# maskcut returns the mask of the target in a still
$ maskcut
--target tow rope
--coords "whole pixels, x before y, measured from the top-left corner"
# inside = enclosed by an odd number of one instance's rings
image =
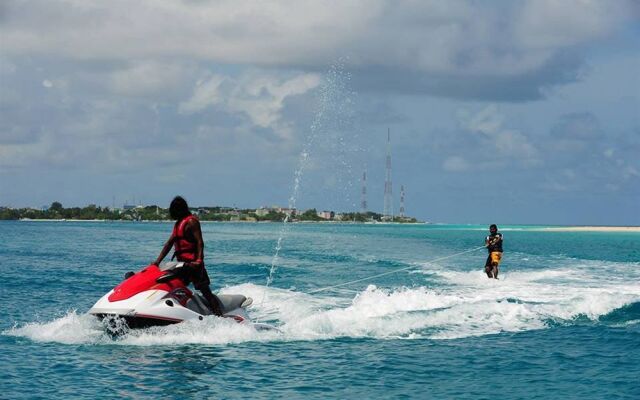
[[[335,285],[325,287],[317,289],[307,292],[308,294],[312,294],[324,291],[331,289],[349,285],[356,283],[365,281],[373,279],[392,274],[417,267],[413,265],[411,266],[397,269],[383,273],[359,279]],[[433,263],[458,256],[467,253],[486,248],[486,246],[482,246],[474,248],[450,255],[433,259],[425,263],[429,264]]]

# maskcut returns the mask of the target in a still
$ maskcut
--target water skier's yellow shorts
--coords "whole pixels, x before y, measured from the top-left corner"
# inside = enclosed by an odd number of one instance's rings
[[[490,253],[491,263],[497,265],[501,262],[502,254],[501,252],[492,252]]]

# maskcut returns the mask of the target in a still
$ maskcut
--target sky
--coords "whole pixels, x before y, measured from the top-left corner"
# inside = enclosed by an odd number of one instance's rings
[[[392,173],[395,214],[399,213],[401,184],[405,189],[405,213],[425,221],[455,223],[640,225],[640,4],[636,1],[543,0],[497,1],[276,1],[254,2],[190,0],[90,1],[6,1],[0,3],[0,206],[39,207],[58,201],[67,206],[140,204],[167,206],[175,194],[183,195],[192,206],[222,205],[246,208],[275,205],[341,211],[360,211],[363,172],[367,171],[367,203],[370,211],[383,212],[387,129],[391,132]]]

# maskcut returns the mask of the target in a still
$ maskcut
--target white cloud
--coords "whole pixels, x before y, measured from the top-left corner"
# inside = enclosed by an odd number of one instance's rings
[[[481,142],[484,147],[483,149],[474,149],[477,151],[485,152],[493,157],[498,156],[504,158],[509,158],[517,160],[524,165],[535,165],[540,162],[539,153],[535,146],[531,144],[526,136],[517,130],[504,127],[505,121],[505,116],[501,113],[496,105],[490,105],[473,115],[467,111],[459,113],[463,128],[474,134],[481,134]]]
[[[193,68],[173,62],[163,62],[151,60],[136,61],[124,68],[118,69],[112,72],[110,77],[109,84],[112,91],[118,94],[131,96],[150,95],[158,95],[168,91],[175,91],[184,83],[189,72],[194,73]]]
[[[470,115],[465,112],[461,113],[462,118],[467,117],[469,118],[464,125],[466,129],[476,132],[481,132],[487,135],[493,135],[500,130],[504,120],[504,116],[498,112],[498,109],[496,105],[489,105],[474,115]]]
[[[226,79],[224,76],[218,75],[214,75],[207,80],[198,81],[195,88],[192,96],[188,101],[182,102],[179,106],[179,111],[184,114],[192,114],[204,110],[206,107],[219,104],[223,101],[223,96],[220,92],[220,87]]]
[[[47,89],[51,89],[53,88],[65,90],[69,88],[69,83],[67,79],[61,78],[57,78],[59,79],[44,79],[41,83],[42,87],[43,87]]]
[[[198,82],[190,99],[180,104],[179,109],[181,113],[188,114],[199,112],[210,106],[218,106],[229,113],[239,113],[247,116],[253,125],[263,128],[270,128],[283,137],[290,136],[290,126],[280,117],[286,99],[290,97],[303,94],[317,87],[320,83],[320,77],[316,74],[300,74],[288,79],[254,73],[248,73],[236,79],[219,75],[215,75],[204,81]]]

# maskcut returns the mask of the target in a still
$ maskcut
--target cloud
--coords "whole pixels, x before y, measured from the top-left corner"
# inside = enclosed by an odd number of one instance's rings
[[[220,88],[227,78],[220,75],[215,75],[207,80],[202,81],[198,81],[194,90],[192,97],[186,101],[179,104],[179,111],[184,114],[192,114],[203,110],[207,107],[219,104],[224,101]]]
[[[553,160],[557,163],[580,162],[587,159],[600,158],[603,154],[608,158],[606,155],[607,150],[613,154],[613,149],[609,148],[607,149],[603,148],[602,138],[604,134],[601,128],[599,121],[595,115],[589,112],[576,112],[561,115],[552,125],[549,131],[549,136],[546,141],[554,144],[547,150],[551,154],[556,154],[559,156]],[[594,150],[599,148],[598,155]]]
[[[474,114],[463,110],[458,114],[461,119],[462,127],[472,134],[479,135],[479,143],[482,147],[475,150],[488,154],[490,158],[505,159],[510,159],[526,166],[534,165],[540,163],[540,156],[539,151],[530,141],[526,135],[515,129],[511,129],[504,127],[505,121],[505,116],[501,113],[496,105],[490,105]]]
[[[126,67],[116,69],[110,74],[108,83],[110,88],[114,93],[126,96],[141,96],[166,97],[166,92],[174,93],[190,81],[189,76],[199,72],[197,69],[191,66],[175,62],[171,62],[154,60],[139,60],[129,63]]]
[[[30,166],[33,160],[39,160],[47,156],[47,146],[40,143],[29,143],[27,144],[0,144],[0,168],[8,170],[0,172],[10,172],[11,169],[16,168],[22,168]]]
[[[474,73],[471,69],[455,71],[454,69],[436,72],[417,70],[413,68],[367,66],[354,69],[354,85],[359,91],[397,94],[430,95],[447,98],[470,100],[510,102],[519,102],[537,100],[547,97],[552,88],[561,85],[577,82],[583,74],[583,57],[580,52],[570,49],[552,54],[538,66],[529,70],[505,72],[500,72],[497,66],[493,72],[481,73]]]
[[[456,220],[487,214],[476,198],[504,197],[507,211],[518,198],[527,216],[534,201],[546,216],[544,196],[569,199],[616,191],[618,204],[638,197],[640,143],[633,91],[638,9],[632,2],[570,1],[432,1],[266,2],[142,0],[137,2],[69,0],[32,3],[8,0],[2,4],[0,75],[0,173],[4,196],[30,202],[36,189],[46,204],[55,193],[81,203],[102,191],[110,202],[113,191],[158,193],[168,198],[179,184],[195,189],[208,205],[224,199],[249,203],[286,200],[301,148],[311,154],[304,176],[301,205],[310,202],[319,207],[359,200],[359,177],[364,165],[369,165],[372,207],[381,202],[384,176],[385,129],[392,128],[394,181],[405,185],[416,203],[421,203],[427,218],[431,212]],[[330,82],[335,76],[334,64],[342,68],[342,83]],[[332,190],[325,190],[323,183],[336,183]]]
[[[555,47],[576,45],[594,39],[605,36],[614,29],[621,22],[633,15],[635,5],[630,2],[574,1],[532,0],[523,3],[523,7],[518,11],[518,22],[515,33],[517,41],[533,49],[543,49]]]
[[[289,137],[291,133],[289,125],[281,119],[285,101],[290,97],[303,94],[317,87],[320,83],[320,77],[316,74],[301,74],[288,78],[283,78],[255,73],[248,73],[236,79],[215,74],[206,80],[198,82],[191,98],[179,105],[179,111],[184,114],[191,114],[200,112],[211,106],[218,106],[229,113],[240,113],[247,116],[252,124],[260,128],[270,128],[283,137]]]
[[[111,174],[129,171],[174,168],[178,170],[213,158],[233,163],[252,153],[256,163],[279,156],[277,163],[289,162],[299,143],[296,116],[286,115],[289,104],[309,92],[321,82],[317,74],[296,73],[280,74],[274,71],[253,70],[236,76],[211,75],[202,70],[197,72],[209,76],[192,90],[175,90],[171,96],[163,94],[174,84],[155,79],[143,80],[158,64],[133,64],[119,67],[117,75],[100,70],[86,72],[82,78],[77,78],[77,70],[72,68],[59,78],[37,78],[38,71],[23,67],[25,63],[18,63],[17,71],[29,71],[22,75],[8,69],[4,75],[15,74],[15,79],[3,79],[3,95],[0,100],[0,167],[6,168],[37,169],[50,171],[79,169],[96,174]],[[183,68],[169,65],[170,75],[181,81]],[[59,76],[57,65],[40,72],[49,76]],[[85,75],[99,76],[95,87],[85,81]],[[181,104],[170,100],[182,91],[186,100]],[[226,82],[218,94],[215,84]],[[113,82],[121,86],[122,91],[114,89]],[[42,85],[45,80],[52,85]],[[310,112],[299,108],[298,112]],[[136,82],[136,77],[145,82]]]
[[[360,123],[376,126],[386,126],[390,124],[400,124],[408,122],[409,120],[408,116],[394,108],[392,105],[387,102],[382,102],[375,100],[362,105],[363,110],[359,114]],[[363,102],[366,100],[359,97],[359,102]]]
[[[595,139],[602,137],[603,133],[598,120],[592,113],[586,112],[580,113],[571,113],[563,115],[560,118],[551,129],[551,134],[557,139],[582,140]]]
[[[579,76],[583,63],[582,48],[601,38],[605,38],[635,16],[632,0],[607,3],[587,0],[558,2],[533,0],[514,3],[502,2],[488,4],[471,1],[442,2],[436,1],[414,2],[372,1],[333,2],[298,2],[278,1],[251,3],[228,1],[206,2],[143,1],[129,2],[118,0],[107,2],[69,0],[41,3],[36,7],[26,7],[19,1],[5,2],[3,23],[0,32],[3,37],[3,53],[11,57],[26,54],[54,55],[75,60],[108,60],[112,61],[190,59],[211,63],[299,69],[314,72],[325,69],[340,57],[346,56],[347,67],[354,71],[358,89],[407,93],[424,93],[448,97],[505,101],[521,101],[541,98],[549,87],[575,81]],[[163,76],[173,77],[174,71],[140,63],[112,78],[117,90],[127,90],[128,82],[141,91],[153,90],[164,81]],[[148,74],[149,70],[159,71],[160,75]]]
[[[575,112],[561,115],[551,126],[548,133],[541,141],[551,144],[545,147],[544,164],[549,171],[541,188],[563,192],[570,191],[578,191],[588,189],[593,192],[609,191],[632,190],[634,180],[639,180],[638,170],[639,166],[633,135],[627,136],[605,132],[599,119],[592,112]]]

